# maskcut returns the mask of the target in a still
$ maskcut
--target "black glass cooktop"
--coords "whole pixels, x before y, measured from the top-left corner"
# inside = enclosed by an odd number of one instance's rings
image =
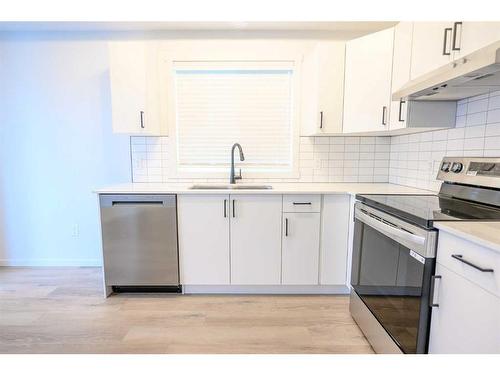
[[[364,194],[362,195],[356,195],[356,199],[372,207],[388,213],[415,224],[427,228],[432,228],[435,221],[468,221],[487,220],[491,221],[500,220],[500,209],[484,205],[475,204],[467,201],[438,195],[372,195]]]

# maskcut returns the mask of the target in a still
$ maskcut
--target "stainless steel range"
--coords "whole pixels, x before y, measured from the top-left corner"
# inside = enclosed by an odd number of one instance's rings
[[[438,233],[432,224],[437,221],[500,221],[500,158],[443,158],[437,178],[444,181],[438,195],[356,195],[355,222],[352,262],[350,312],[377,353],[426,353],[428,349],[428,336],[430,324],[432,294]]]

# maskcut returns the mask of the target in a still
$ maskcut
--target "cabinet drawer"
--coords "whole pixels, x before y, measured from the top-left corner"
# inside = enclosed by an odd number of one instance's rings
[[[283,195],[283,212],[320,212],[321,202],[321,195],[296,194],[297,195]]]
[[[455,236],[440,230],[437,255],[437,262],[441,264],[472,282],[490,292],[500,297],[500,254],[492,250]],[[486,272],[485,269],[492,269],[494,272]],[[484,269],[482,271],[474,267],[475,266]]]

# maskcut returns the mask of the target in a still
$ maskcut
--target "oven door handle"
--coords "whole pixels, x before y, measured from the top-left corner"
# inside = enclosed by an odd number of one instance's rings
[[[420,236],[416,235],[403,230],[385,223],[374,218],[357,209],[355,217],[366,224],[376,229],[385,234],[391,235],[397,238],[403,239],[412,243],[420,245],[424,245],[427,238]]]

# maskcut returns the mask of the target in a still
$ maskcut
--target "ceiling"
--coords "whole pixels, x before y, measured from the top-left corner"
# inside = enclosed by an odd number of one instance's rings
[[[316,34],[334,38],[354,38],[384,29],[393,26],[397,22],[376,22],[372,21],[366,22],[351,22],[344,21],[340,22],[0,22],[0,31],[5,32],[168,32],[198,32],[203,31],[257,34],[261,32],[307,34]]]

